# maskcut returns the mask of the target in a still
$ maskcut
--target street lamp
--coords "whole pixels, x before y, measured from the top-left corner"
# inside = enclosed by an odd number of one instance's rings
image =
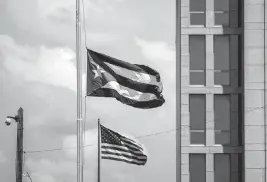
[[[14,120],[17,124],[17,145],[16,162],[16,182],[22,182],[23,158],[23,110],[24,109],[20,108],[19,109],[16,116],[15,117],[9,116],[8,115],[5,121],[5,123],[8,127]]]

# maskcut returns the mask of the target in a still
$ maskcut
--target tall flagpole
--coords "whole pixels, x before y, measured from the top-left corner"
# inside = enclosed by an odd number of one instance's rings
[[[83,142],[82,131],[83,133],[82,124],[82,69],[81,50],[81,27],[80,8],[80,0],[76,0],[76,49],[77,69],[77,182],[82,182],[83,180],[83,163],[82,152]]]
[[[98,181],[96,182],[100,182],[100,176],[101,176],[100,171],[100,167],[101,163],[100,165],[101,160],[100,162],[101,158],[101,151],[100,153],[101,149],[101,132],[100,123],[100,119],[98,119]]]

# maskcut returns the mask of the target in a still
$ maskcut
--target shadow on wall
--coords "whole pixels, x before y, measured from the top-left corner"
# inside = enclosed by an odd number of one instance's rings
[[[244,46],[243,12],[244,6],[242,0],[238,0],[238,8],[230,7],[236,5],[229,3],[230,11],[228,11],[228,15],[229,21],[225,21],[222,23],[223,31],[223,35],[214,35],[214,73],[218,70],[217,77],[215,76],[214,82],[221,83],[219,82],[225,83],[221,85],[222,89],[222,97],[228,97],[230,105],[230,111],[229,116],[221,111],[217,111],[226,117],[230,117],[229,129],[230,129],[228,136],[229,136],[228,141],[222,144],[223,148],[223,153],[229,154],[230,167],[235,166],[238,168],[233,169],[238,177],[239,181],[243,181],[244,177],[244,173],[241,171],[244,171],[244,115],[245,111],[244,106]],[[217,155],[214,160],[221,158],[221,160],[227,160],[226,154],[224,157]],[[216,104],[216,96],[214,96],[214,108]],[[220,126],[220,122],[224,122],[219,120],[220,121],[214,123],[216,126],[216,123]],[[218,101],[223,98],[217,98],[217,102]],[[215,23],[216,21],[216,12],[215,14]],[[218,20],[220,15],[217,15]],[[233,3],[235,1],[229,1]],[[232,10],[230,9],[238,9],[236,10]],[[225,62],[225,65],[221,64]],[[216,141],[216,134],[215,139]]]

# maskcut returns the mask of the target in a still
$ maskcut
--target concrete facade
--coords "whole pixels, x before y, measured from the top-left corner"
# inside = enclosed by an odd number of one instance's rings
[[[245,0],[244,7],[244,83],[244,105],[245,111],[252,111],[246,113],[244,119],[244,144],[245,148],[244,155],[245,178],[246,182],[253,181],[266,182],[266,111],[266,87],[266,71],[265,73],[266,65],[266,56],[265,58],[266,50],[265,45],[266,41],[265,34],[265,16],[266,5],[264,0]]]
[[[180,94],[180,108],[177,116],[180,132],[177,136],[181,148],[177,147],[177,155],[180,165],[177,181],[182,182],[267,182],[266,175],[267,164],[266,145],[267,130],[266,125],[266,74],[265,57],[266,51],[265,44],[267,40],[265,36],[265,21],[267,7],[264,0],[179,0],[177,6],[180,18],[180,32],[179,40],[180,48],[177,59],[180,69],[180,80],[178,94]]]

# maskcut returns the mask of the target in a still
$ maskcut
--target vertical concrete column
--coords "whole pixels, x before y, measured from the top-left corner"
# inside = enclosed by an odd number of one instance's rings
[[[264,87],[265,99],[264,105],[265,105],[264,109],[265,117],[264,115],[265,124],[265,128],[264,132],[265,142],[264,140],[265,145],[264,150],[265,148],[265,179],[267,182],[267,165],[266,167],[267,161],[267,142],[266,144],[267,138],[267,120],[267,106],[266,108],[267,102],[267,82],[266,84],[267,78],[267,55],[267,47],[266,49],[267,41],[267,37],[266,39],[267,32],[266,28],[267,18],[267,1],[265,0],[264,1],[264,69],[264,79],[265,83]]]
[[[214,62],[213,39],[213,35],[206,35],[206,87],[210,89],[212,89],[214,86]],[[214,120],[213,101],[213,93],[210,92],[210,94],[206,94],[206,145],[209,146],[213,146],[214,144]]]
[[[206,153],[206,182],[214,182],[214,155],[212,153],[208,153],[207,155]]]
[[[182,167],[181,165],[182,168],[181,173],[182,177],[181,179],[182,181],[180,182],[189,182],[189,154],[187,153],[182,153],[181,156],[181,163]]]
[[[245,108],[244,127],[245,163],[245,182],[257,181],[258,182],[266,182],[265,173],[266,169],[265,160],[265,113],[265,109],[263,107],[265,103],[265,97],[264,82],[266,82],[264,76],[264,70],[265,66],[264,55],[264,1],[248,0],[244,0],[244,72],[245,70],[244,79],[244,88]]]
[[[238,94],[231,94],[231,112],[230,129],[230,142],[231,146],[239,146],[238,133],[239,132],[238,129]]]
[[[189,89],[190,81],[190,67],[189,46],[189,35],[187,34],[182,34],[181,37],[181,109],[181,152],[182,150],[181,157],[181,177],[179,182],[189,182],[189,156],[188,152],[184,152],[185,150],[184,149],[190,145],[190,125],[189,120],[190,122],[189,113],[189,94],[185,91]],[[181,29],[189,27],[190,23],[189,2],[189,0],[180,0],[181,2]]]
[[[214,0],[206,0],[206,27],[209,28],[213,27],[214,25]]]

